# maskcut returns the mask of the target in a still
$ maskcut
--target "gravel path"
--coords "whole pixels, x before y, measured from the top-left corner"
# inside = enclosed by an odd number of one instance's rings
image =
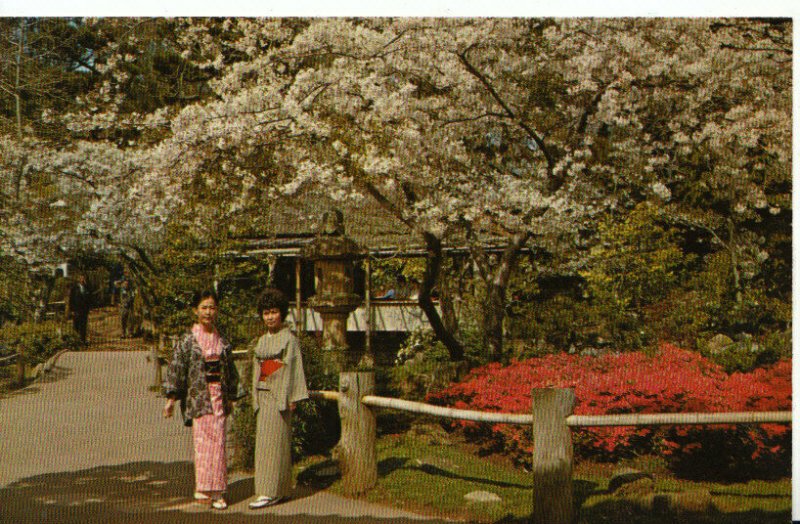
[[[253,495],[252,477],[233,474],[229,480],[229,509],[225,512],[211,512],[192,503],[193,475],[190,431],[182,426],[175,418],[166,420],[161,417],[162,398],[147,389],[152,380],[152,367],[143,351],[93,351],[63,354],[45,377],[25,389],[0,399],[0,523],[93,523],[98,522],[187,523],[218,522],[298,523],[437,522],[406,512],[300,487],[291,501],[256,513],[246,508]]]

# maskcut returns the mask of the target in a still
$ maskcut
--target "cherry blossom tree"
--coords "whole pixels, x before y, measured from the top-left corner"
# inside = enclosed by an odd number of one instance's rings
[[[457,239],[469,242],[487,291],[484,331],[489,352],[498,360],[502,355],[502,324],[506,287],[520,248],[534,241],[553,250],[574,248],[575,234],[600,210],[624,209],[639,200],[666,194],[681,176],[672,159],[699,154],[698,142],[719,157],[731,158],[729,144],[744,129],[756,130],[775,153],[779,175],[786,177],[786,149],[780,138],[787,130],[787,33],[785,25],[743,20],[585,20],[483,19],[479,20],[375,19],[320,19],[287,28],[284,20],[245,21],[259,35],[281,35],[260,46],[254,37],[243,61],[234,64],[214,85],[216,100],[187,107],[169,122],[173,135],[163,144],[168,171],[187,180],[199,178],[232,197],[227,200],[234,213],[277,193],[290,196],[310,187],[340,199],[372,198],[417,233],[431,252],[419,302],[456,359],[462,349],[447,335],[432,306],[429,293],[441,263],[441,243]],[[746,163],[716,171],[722,183],[746,174]],[[777,39],[772,67],[762,66],[764,40]],[[742,104],[741,99],[769,85],[780,97],[763,93]],[[487,240],[504,249],[493,256],[484,249]]]
[[[127,235],[143,229],[138,220],[178,221],[217,237],[248,226],[265,206],[316,191],[343,202],[375,201],[416,234],[429,252],[419,303],[455,360],[463,357],[463,346],[443,325],[431,300],[447,243],[467,243],[486,290],[483,330],[488,354],[503,359],[502,332],[508,282],[523,246],[581,255],[598,213],[625,213],[642,200],[660,201],[669,217],[709,232],[731,255],[732,267],[741,269],[743,255],[751,251],[750,218],[788,215],[791,27],[787,21],[724,19],[320,19],[171,20],[167,56],[178,56],[197,82],[195,90],[164,97],[157,106],[134,112],[130,106],[132,76],[146,51],[135,31],[116,36],[97,66],[104,73],[104,83],[85,100],[85,109],[67,116],[70,131],[87,141],[111,140],[116,148],[96,156],[128,166],[123,192],[102,193],[82,220],[108,235],[112,219]],[[725,202],[709,208],[710,200]]]

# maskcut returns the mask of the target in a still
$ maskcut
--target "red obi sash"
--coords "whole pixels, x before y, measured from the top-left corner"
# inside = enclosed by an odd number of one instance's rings
[[[261,360],[260,373],[260,380],[263,381],[273,373],[282,367],[284,365],[280,360],[274,359]]]

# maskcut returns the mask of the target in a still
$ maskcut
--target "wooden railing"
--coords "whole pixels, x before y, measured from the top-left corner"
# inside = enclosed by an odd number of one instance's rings
[[[572,477],[573,453],[571,427],[609,426],[684,425],[791,423],[791,411],[767,412],[632,414],[592,415],[574,415],[575,395],[573,389],[549,388],[532,390],[532,414],[491,413],[445,407],[374,395],[375,378],[373,372],[348,372],[340,374],[339,391],[311,391],[311,398],[337,401],[341,420],[341,438],[337,445],[343,490],[353,494],[361,493],[374,486],[377,481],[376,420],[373,408],[384,408],[448,418],[481,422],[531,425],[533,438],[533,508],[530,521],[537,524],[571,524],[574,520]]]

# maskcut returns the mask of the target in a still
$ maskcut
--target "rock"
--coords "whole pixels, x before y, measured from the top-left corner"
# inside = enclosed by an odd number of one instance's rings
[[[655,492],[655,488],[654,479],[647,477],[642,477],[619,486],[614,493],[615,496],[627,498],[640,497],[651,495]]]
[[[474,491],[465,495],[464,499],[471,502],[486,503],[499,502],[502,500],[499,496],[494,493],[485,491]]]
[[[717,334],[708,341],[707,345],[707,349],[710,354],[713,355],[719,354],[730,346],[734,344],[733,340],[727,336],[723,334]]]
[[[437,424],[415,424],[410,428],[409,433],[420,439],[425,440],[429,445],[450,445],[450,439],[448,434],[444,428],[440,424],[436,423]]]
[[[683,492],[673,493],[664,493],[656,495],[653,501],[653,513],[666,514],[701,513],[706,513],[714,509],[712,498],[710,491],[705,489],[697,489]]]
[[[333,464],[321,468],[315,471],[314,472],[315,476],[320,478],[329,477],[333,477],[339,475],[339,470],[337,464]]]
[[[608,486],[608,491],[615,494],[620,488],[627,484],[636,484],[635,487],[628,488],[625,494],[633,494],[629,491],[632,489],[633,493],[640,494],[654,491],[653,477],[649,474],[632,468],[618,468],[613,474]],[[649,490],[645,489],[647,485],[651,486]]]

